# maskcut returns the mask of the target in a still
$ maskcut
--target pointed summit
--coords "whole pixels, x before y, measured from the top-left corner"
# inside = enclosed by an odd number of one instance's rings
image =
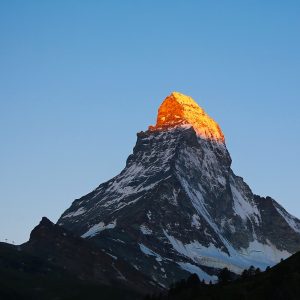
[[[214,140],[221,143],[225,143],[225,139],[222,131],[219,126],[212,118],[208,116],[202,108],[190,97],[183,94],[177,92],[173,92],[165,99],[159,108],[157,118],[157,122],[155,126],[150,126],[149,129],[151,131],[157,131],[175,127],[183,125],[191,125],[195,130],[198,135],[202,138],[210,140]]]
[[[135,281],[149,285],[154,280],[158,287],[167,287],[172,283],[188,277],[188,273],[197,273],[205,282],[214,281],[225,266],[232,272],[238,274],[252,266],[263,269],[300,250],[300,220],[292,216],[274,200],[270,198],[262,198],[254,194],[241,177],[235,175],[231,167],[231,157],[224,143],[224,137],[217,123],[208,116],[192,98],[178,93],[173,93],[165,99],[159,109],[157,124],[145,132],[138,132],[136,144],[121,173],[110,180],[100,185],[90,193],[74,201],[70,208],[66,210],[57,223],[76,235],[89,240],[113,258],[112,271],[114,275],[119,261],[129,263],[137,271],[151,280],[146,282],[139,275]],[[118,273],[124,281],[131,282],[126,269],[117,269]]]

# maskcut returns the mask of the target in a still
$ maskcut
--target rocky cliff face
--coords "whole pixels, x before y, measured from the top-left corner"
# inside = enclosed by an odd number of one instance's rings
[[[218,270],[226,266],[234,272],[238,273],[251,265],[262,268],[276,263],[300,249],[300,221],[285,211],[274,199],[255,196],[242,178],[235,175],[231,169],[231,159],[225,144],[224,136],[219,126],[191,98],[178,93],[172,93],[163,103],[159,111],[157,124],[145,132],[138,133],[137,142],[132,154],[128,157],[126,166],[122,172],[87,195],[74,201],[70,208],[66,210],[58,221],[59,225],[86,239],[91,240],[107,253],[127,262],[141,273],[149,275],[158,285],[165,287],[174,281],[187,276],[189,272],[198,274],[201,279],[215,281]]]

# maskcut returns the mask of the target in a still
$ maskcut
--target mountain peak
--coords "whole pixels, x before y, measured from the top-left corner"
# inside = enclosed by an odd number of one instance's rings
[[[225,139],[222,131],[219,126],[212,118],[208,116],[202,108],[189,96],[182,94],[178,92],[172,92],[163,102],[160,106],[158,111],[157,122],[155,126],[150,126],[149,129],[151,131],[157,131],[172,128],[178,126],[187,125],[191,125],[195,130],[198,136],[205,139],[212,140],[222,143],[225,143]]]
[[[156,125],[143,132],[137,133],[137,142],[121,173],[110,180],[100,185],[90,193],[74,201],[71,207],[66,210],[58,221],[59,225],[75,234],[94,243],[114,259],[114,263],[121,261],[128,262],[135,269],[156,282],[157,286],[164,288],[174,282],[188,277],[188,273],[195,273],[207,282],[216,280],[220,270],[226,267],[231,271],[238,274],[252,265],[264,269],[300,250],[300,221],[288,213],[274,199],[255,196],[241,177],[235,175],[231,168],[231,157],[224,143],[224,137],[217,123],[208,116],[191,97],[175,92],[168,96],[160,106]],[[127,274],[119,270],[122,278],[128,280]],[[111,264],[114,274],[116,265]],[[136,282],[143,281],[137,277]]]

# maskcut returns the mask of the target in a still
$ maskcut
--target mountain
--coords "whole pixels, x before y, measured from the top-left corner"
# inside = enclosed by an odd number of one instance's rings
[[[132,153],[128,158],[124,170],[118,175],[81,198],[74,201],[71,206],[62,215],[57,223],[74,234],[92,242],[109,255],[126,262],[141,273],[155,281],[157,285],[165,288],[175,281],[185,278],[191,273],[197,273],[201,279],[215,281],[219,270],[225,267],[238,274],[251,265],[264,269],[300,250],[300,221],[291,215],[271,197],[264,198],[253,194],[251,190],[241,177],[235,175],[231,168],[231,158],[226,146],[224,134],[217,123],[190,97],[174,92],[165,99],[159,109],[156,126],[150,126],[148,130],[137,134],[137,141]]]

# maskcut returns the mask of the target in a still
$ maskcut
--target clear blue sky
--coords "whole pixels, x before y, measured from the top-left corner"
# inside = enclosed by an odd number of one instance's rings
[[[300,1],[239,1],[188,1],[131,0],[83,1],[27,1],[1,0],[0,6],[0,240],[7,238],[19,243],[28,239],[30,231],[44,215],[55,221],[74,199],[84,195],[104,181],[120,172],[136,141],[136,132],[146,130],[147,126],[154,123],[159,104],[173,90],[190,95],[222,126],[233,161],[233,170],[245,179],[256,194],[272,196],[290,212],[300,218],[299,184],[300,156],[300,17]]]

